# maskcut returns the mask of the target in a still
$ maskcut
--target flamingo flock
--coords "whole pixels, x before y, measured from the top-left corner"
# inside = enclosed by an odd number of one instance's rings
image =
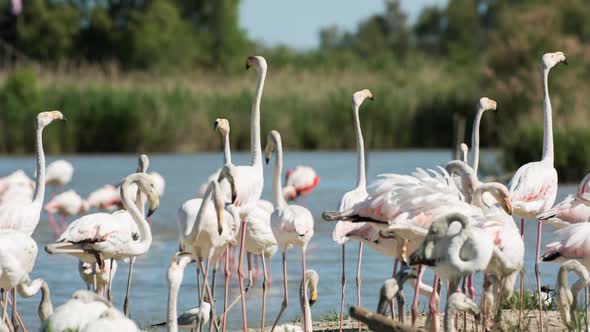
[[[535,267],[537,294],[541,294],[540,265],[546,261],[561,264],[556,280],[557,304],[563,324],[568,329],[574,329],[579,321],[577,306],[580,291],[590,286],[590,174],[582,180],[577,191],[554,206],[558,187],[554,159],[551,106],[548,85],[549,70],[567,61],[562,51],[543,55],[541,62],[544,120],[543,158],[518,169],[508,185],[479,180],[479,129],[484,112],[497,109],[497,101],[484,97],[477,103],[470,148],[461,143],[462,158],[426,170],[419,168],[411,174],[384,173],[371,181],[367,181],[365,149],[360,119],[361,105],[375,97],[367,88],[352,94],[352,128],[357,143],[356,185],[341,198],[336,210],[325,209],[321,218],[334,224],[332,238],[342,249],[341,299],[339,309],[339,330],[343,330],[346,275],[346,245],[358,241],[356,284],[356,306],[362,306],[361,289],[374,285],[363,286],[361,278],[362,257],[365,245],[388,258],[383,263],[392,265],[392,277],[383,283],[376,313],[371,316],[392,324],[392,330],[415,331],[421,295],[429,298],[426,330],[458,331],[457,313],[468,311],[485,330],[491,330],[502,318],[502,305],[512,297],[520,274],[520,298],[522,302],[525,263],[524,218],[535,218],[538,227]],[[262,290],[261,331],[313,331],[311,306],[318,300],[320,275],[309,267],[306,258],[310,244],[314,239],[316,219],[306,205],[307,197],[320,185],[320,179],[313,168],[303,165],[285,171],[283,165],[287,151],[277,130],[267,132],[264,148],[261,133],[261,106],[268,65],[264,56],[251,56],[246,59],[246,69],[253,68],[258,78],[251,113],[251,161],[245,165],[234,165],[231,156],[229,120],[223,118],[215,119],[214,130],[221,135],[223,146],[223,163],[199,189],[200,197],[190,197],[177,210],[178,251],[172,255],[166,278],[168,293],[166,321],[151,326],[165,326],[169,332],[184,329],[228,331],[228,311],[241,302],[241,329],[248,332],[247,302],[253,282],[252,258],[262,262]],[[2,290],[0,331],[25,330],[25,324],[17,309],[17,296],[30,297],[41,292],[38,314],[43,331],[140,331],[138,325],[129,318],[130,296],[135,260],[149,252],[153,239],[149,217],[158,209],[166,180],[154,170],[148,173],[149,159],[147,155],[139,155],[137,169],[129,173],[118,185],[106,184],[84,198],[68,187],[75,179],[74,166],[66,160],[57,160],[46,166],[42,131],[54,121],[66,119],[60,111],[40,112],[36,119],[36,175],[33,181],[20,169],[0,179],[0,286]],[[34,268],[39,246],[32,236],[40,222],[42,210],[47,213],[55,241],[44,244],[45,252],[54,255],[69,255],[79,259],[79,273],[87,289],[74,292],[68,301],[54,308],[51,301],[50,286]],[[289,305],[289,276],[286,259],[294,247],[300,254],[300,269],[297,273],[301,325],[285,323],[284,314]],[[266,323],[267,296],[270,285],[270,259],[281,251],[283,300],[277,316]],[[195,262],[197,289],[193,296],[198,305],[178,315],[177,304],[180,296],[190,296],[180,292],[186,267]],[[129,263],[125,301],[121,311],[112,302],[112,283],[122,262]],[[262,199],[265,164],[273,164],[271,201]],[[219,310],[216,298],[217,271],[221,265],[224,273],[223,309]],[[405,320],[403,287],[407,283],[413,288],[410,322]],[[556,228],[553,239],[541,254],[541,231],[544,223]],[[230,276],[237,272],[239,295],[230,300]],[[545,330],[542,299],[539,295],[539,330]],[[426,269],[431,269],[435,276],[432,285],[426,285],[423,278]],[[473,276],[479,273],[483,276],[479,301]],[[446,287],[445,309],[441,310],[441,289]],[[49,200],[44,205],[46,185],[53,187]],[[568,277],[573,271],[579,279],[570,287]],[[248,281],[245,285],[244,256],[247,256]],[[515,222],[513,215],[521,217],[520,225]],[[301,198],[301,205],[288,203]],[[359,331],[364,327],[360,319],[357,327]],[[441,325],[439,311],[445,314]]]

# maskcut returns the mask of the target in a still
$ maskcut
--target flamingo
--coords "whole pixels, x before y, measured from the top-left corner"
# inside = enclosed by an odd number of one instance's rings
[[[214,130],[220,133],[222,137],[223,142],[222,142],[224,150],[224,165],[231,164],[231,154],[230,141],[229,137],[230,129],[229,121],[224,118],[217,118],[214,123]],[[208,177],[206,182],[201,185],[198,193],[203,197],[209,183],[217,180],[221,171],[221,168],[219,168]],[[229,199],[230,189],[228,183],[224,181],[221,183],[222,189],[228,196],[228,201]]]
[[[112,304],[99,295],[87,290],[78,290],[72,294],[71,298],[64,304],[58,307],[54,310],[46,310],[47,317],[43,322],[42,332],[59,331],[80,331],[88,324],[99,319],[104,312],[112,308]],[[40,308],[43,306],[51,306],[50,298],[46,298],[41,301]]]
[[[264,183],[262,163],[261,138],[260,135],[260,105],[267,69],[267,63],[263,56],[249,56],[246,62],[246,70],[253,66],[258,74],[258,80],[255,99],[252,107],[251,120],[251,154],[252,158],[251,165],[245,166],[237,166],[237,174],[236,181],[241,184],[237,192],[236,200],[233,200],[240,209],[241,228],[240,232],[240,245],[238,263],[238,275],[242,308],[242,314],[243,330],[247,332],[246,302],[243,281],[244,277],[243,268],[243,259],[246,229],[246,218],[251,209],[256,206],[256,202],[260,199]]]
[[[469,149],[467,145],[468,144],[462,143],[460,145],[461,154],[460,159],[461,160],[465,163],[469,162],[468,161],[468,151]]]
[[[364,143],[360,124],[359,113],[360,106],[366,98],[373,100],[373,95],[370,90],[366,89],[353,93],[352,104],[357,150],[357,185],[354,189],[344,194],[339,203],[339,210],[343,211],[362,201],[367,197],[366,182]],[[363,227],[363,224],[353,224],[349,222],[339,221],[335,226],[332,235],[334,241],[342,245],[342,281],[341,292],[340,315],[340,330],[342,330],[344,306],[344,300],[346,280],[345,275],[345,245],[349,238],[347,234],[349,234],[355,230]],[[357,305],[360,306],[360,273],[363,245],[362,240],[359,245],[357,268],[357,277],[356,281],[357,287]],[[362,327],[359,321],[359,329]]]
[[[122,207],[119,192],[115,186],[108,184],[105,185],[90,193],[87,199],[90,208],[95,207],[99,209],[110,210],[114,210],[118,207]]]
[[[548,77],[550,69],[560,63],[568,64],[563,52],[545,53],[541,61],[543,92],[544,124],[543,153],[541,161],[528,163],[519,168],[511,180],[509,185],[515,214],[521,217],[521,233],[524,233],[524,218],[533,217],[551,208],[556,199],[558,184],[557,172],[554,167],[554,155],[552,121],[552,111],[548,88]],[[542,229],[542,222],[537,222],[537,241],[535,267],[538,294],[540,292],[541,284],[539,264],[539,258]],[[541,332],[544,330],[542,304],[539,296],[540,324]]]
[[[41,278],[34,281],[35,284],[39,284],[35,291],[29,288],[32,283],[29,277],[33,269],[38,250],[36,243],[29,234],[20,231],[12,230],[4,230],[0,232],[0,288],[6,290],[17,288],[22,297],[28,297],[37,292],[40,287],[44,282]],[[17,310],[16,303],[16,295],[14,295],[12,304],[13,308],[13,317],[20,321],[20,324],[24,327]],[[3,309],[2,317],[2,321],[6,320],[8,295],[2,305]]]
[[[312,167],[303,165],[299,165],[292,169],[286,171],[286,185],[283,189],[283,194],[288,202],[294,200],[301,196],[304,197],[308,195],[318,186],[320,179]]]
[[[225,202],[224,195],[217,181],[212,181],[209,185],[204,198],[189,200],[182,205],[177,214],[177,220],[181,231],[180,246],[181,250],[191,253],[199,263],[197,267],[197,276],[199,275],[198,268],[202,269],[204,276],[204,289],[208,294],[209,298],[214,299],[214,295],[208,286],[207,279],[210,265],[213,264],[213,280],[215,280],[217,261],[222,252],[231,244],[235,243],[239,218],[238,211],[234,206]],[[221,179],[226,178],[232,187],[232,197],[236,197],[237,183],[235,179],[235,166],[227,165],[222,168]],[[203,260],[207,260],[207,268],[203,268]],[[212,302],[212,311],[214,316],[215,310]],[[226,276],[226,290],[229,284]],[[222,213],[227,209],[230,214]],[[198,300],[202,303],[203,297]]]
[[[179,327],[183,329],[192,329],[196,326],[200,328],[209,322],[211,310],[209,299],[205,297],[200,307],[191,309],[177,317],[177,300],[179,288],[183,280],[184,268],[193,261],[193,255],[178,253],[173,256],[172,261],[167,273],[168,293],[168,303],[167,322],[151,325],[158,326],[167,325],[168,332],[177,332]]]
[[[69,162],[65,160],[57,160],[47,165],[46,178],[46,184],[56,186],[60,192],[63,191],[63,187],[71,181],[74,173],[74,169],[73,165]]]
[[[55,221],[54,214],[60,214],[63,220],[67,217],[83,214],[89,210],[89,206],[88,202],[81,198],[74,190],[70,189],[54,196],[44,207],[49,216],[50,225],[51,224],[56,236],[59,236],[60,232],[59,227]],[[62,226],[64,226],[63,221]]]
[[[45,155],[43,149],[42,134],[45,127],[55,120],[63,120],[65,119],[62,113],[58,111],[53,111],[49,112],[43,112],[38,114],[36,120],[36,134],[37,156],[37,178],[35,184],[35,192],[32,201],[14,201],[0,206],[0,230],[7,230],[11,229],[20,231],[26,234],[31,235],[37,227],[39,220],[45,192]]]
[[[69,254],[89,263],[98,263],[101,269],[105,266],[104,259],[114,259],[118,260],[140,256],[148,251],[152,241],[151,230],[143,214],[133,202],[129,196],[129,191],[131,184],[136,184],[139,191],[147,195],[149,206],[148,216],[152,215],[159,205],[159,199],[156,193],[151,177],[143,173],[134,173],[124,179],[121,186],[121,195],[126,211],[119,211],[112,214],[102,213],[89,214],[72,222],[55,243],[46,245],[45,250],[50,254]],[[137,196],[141,196],[138,191]],[[138,205],[143,206],[143,202]],[[128,220],[132,219],[133,223]]]
[[[309,269],[305,273],[305,278],[301,280],[299,296],[300,306],[302,312],[302,316],[307,318],[302,321],[303,329],[299,326],[291,324],[284,324],[275,327],[275,331],[286,332],[311,331],[313,330],[311,314],[311,306],[318,300],[318,292],[319,274],[314,270]],[[309,289],[311,294],[309,300],[307,298],[307,289]]]
[[[115,276],[118,267],[117,260],[105,259],[105,265],[102,269],[97,263],[90,263],[79,260],[78,270],[80,276],[86,284],[89,291],[92,287],[95,291],[103,296],[106,296],[105,292],[109,283],[111,278]]]
[[[97,332],[110,331],[133,332],[139,332],[141,331],[133,321],[126,317],[123,313],[116,309],[117,308],[112,307],[102,312],[98,319],[89,323],[85,325],[81,332]]]
[[[163,176],[157,172],[153,171],[147,174],[151,177],[154,184],[155,189],[158,196],[161,197],[164,195],[165,189],[165,180]]]
[[[28,177],[25,172],[19,169],[7,176],[0,178],[0,205],[8,202],[14,200],[29,201],[33,198],[35,186],[35,182]]]
[[[587,193],[587,188],[590,181],[590,174],[587,174],[579,184],[577,192],[569,195],[552,208],[536,216],[537,220],[543,223],[550,224],[558,228],[562,228],[571,224],[588,222],[590,215],[590,198]]]
[[[307,209],[298,205],[288,205],[282,194],[281,187],[281,176],[283,164],[283,153],[281,137],[277,131],[273,130],[267,135],[267,144],[265,148],[265,157],[268,164],[271,153],[275,150],[275,162],[273,180],[273,202],[275,209],[271,215],[271,227],[282,253],[283,275],[284,297],[279,313],[273,325],[273,331],[288,305],[288,287],[286,263],[286,250],[295,245],[301,247],[302,257],[302,278],[304,287],[306,287],[305,277],[306,269],[306,262],[305,258],[307,246],[314,233],[314,221],[311,212]],[[302,317],[304,322],[308,319],[305,310]],[[305,288],[303,293],[305,302],[307,300],[307,292]]]
[[[473,125],[471,143],[472,151],[471,166],[477,176],[479,161],[479,138],[480,124],[483,113],[489,110],[496,110],[497,105],[496,101],[493,100],[486,97],[482,97],[477,105],[477,109]],[[465,155],[467,154],[465,151]]]
[[[557,278],[557,304],[561,319],[565,326],[570,330],[576,330],[576,325],[575,327],[577,312],[576,308],[577,304],[577,295],[580,290],[590,285],[590,277],[587,269],[577,260],[568,260],[561,264]],[[568,279],[568,273],[573,271],[579,279],[570,290]]]
[[[457,331],[454,322],[454,318],[457,313],[460,312],[468,311],[475,316],[476,320],[479,320],[480,310],[476,303],[462,293],[457,293],[452,294],[449,296],[445,312],[444,322],[445,328],[445,332],[453,332]]]

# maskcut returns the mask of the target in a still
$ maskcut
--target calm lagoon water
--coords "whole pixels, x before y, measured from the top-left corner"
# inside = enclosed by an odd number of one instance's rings
[[[172,256],[178,248],[175,217],[177,208],[186,200],[194,197],[210,173],[221,165],[223,157],[219,153],[191,155],[150,155],[150,169],[161,173],[166,178],[166,191],[160,202],[160,207],[153,218],[152,230],[154,241],[148,254],[138,258],[134,275],[131,304],[131,317],[143,326],[165,320],[167,289],[165,276]],[[313,166],[321,178],[321,183],[308,198],[306,204],[315,217],[315,235],[308,248],[308,267],[317,270],[320,276],[319,299],[312,308],[314,319],[339,311],[341,270],[341,248],[331,240],[332,225],[319,218],[322,211],[336,208],[341,195],[354,187],[356,174],[356,154],[352,152],[293,152],[285,151],[285,167],[289,168],[302,164]],[[51,256],[44,253],[43,246],[54,240],[45,214],[33,235],[40,248],[32,278],[41,277],[49,283],[54,306],[64,303],[76,289],[86,288],[78,274],[77,260],[68,256]],[[100,186],[108,183],[115,184],[136,168],[136,155],[102,155],[98,156],[61,156],[73,163],[75,170],[74,179],[69,186],[84,196]],[[449,151],[388,151],[368,153],[368,179],[373,179],[378,174],[387,172],[410,173],[417,167],[429,168],[446,163],[450,157]],[[362,305],[375,310],[379,289],[383,281],[391,276],[393,260],[366,248],[363,263]],[[287,254],[289,268],[289,306],[282,321],[290,321],[301,315],[297,297],[300,278],[300,250],[292,249]],[[280,255],[275,255],[270,263],[272,283],[268,293],[267,322],[271,324],[279,310],[283,295]],[[186,270],[178,304],[179,312],[197,305],[195,266],[191,264]],[[536,226],[534,222],[526,221],[526,287],[533,290],[535,284],[533,263],[534,258]],[[355,283],[357,243],[347,245],[347,275],[346,306],[356,303]],[[248,325],[255,328],[260,323],[261,298],[260,279],[247,297]],[[36,161],[31,157],[19,158],[0,158],[0,177],[20,168],[32,176]],[[27,299],[19,299],[19,308],[29,329],[34,331],[40,325],[36,312],[39,296]],[[113,285],[116,305],[122,307],[128,265],[121,262]],[[544,284],[554,285],[557,265],[548,263],[542,267]],[[231,330],[239,330],[241,326],[241,311],[238,304],[228,316]],[[264,198],[270,198],[272,165],[265,166],[265,183]],[[251,160],[248,153],[235,153],[233,159],[235,164],[246,164]],[[217,287],[217,307],[222,308],[223,278],[221,274]],[[558,200],[576,189],[574,185],[561,185]],[[543,243],[551,241],[552,228],[548,226],[544,228]],[[238,294],[237,282],[233,278],[230,299]],[[493,164],[493,155],[483,155]],[[427,303],[423,300],[420,307],[425,308]],[[477,285],[481,285],[481,278],[476,278]],[[433,277],[427,273],[426,281]],[[48,162],[57,159],[50,156]]]

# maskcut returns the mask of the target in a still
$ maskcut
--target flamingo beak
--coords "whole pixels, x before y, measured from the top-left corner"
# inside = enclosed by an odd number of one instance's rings
[[[218,230],[218,234],[221,235],[223,231],[223,223],[222,225],[223,217],[223,210],[224,210],[222,206],[217,206],[217,212]]]
[[[562,62],[563,64],[568,65],[567,59],[564,59]]]
[[[311,293],[311,296],[309,302],[310,306],[311,306],[316,302],[318,298],[318,294],[316,289],[313,289]]]
[[[149,204],[149,208],[147,216],[150,217],[157,209],[159,205],[159,198],[155,191],[151,190],[150,190],[148,194],[147,193]]]
[[[510,215],[514,214],[513,213],[513,207],[509,198],[505,198],[502,203],[502,208]]]

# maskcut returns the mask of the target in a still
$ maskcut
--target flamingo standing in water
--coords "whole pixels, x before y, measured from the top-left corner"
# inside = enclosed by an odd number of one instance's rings
[[[560,63],[567,64],[565,55],[561,52],[545,53],[542,58],[542,73],[544,120],[543,155],[541,161],[528,163],[519,168],[510,182],[510,191],[515,214],[521,217],[521,233],[524,234],[524,217],[535,217],[552,207],[557,195],[558,183],[557,172],[554,167],[554,154],[552,120],[552,111],[548,88],[548,77],[550,69]],[[541,291],[541,284],[539,264],[539,258],[542,229],[542,222],[537,222],[537,241],[535,267],[538,295]],[[540,325],[541,332],[544,330],[542,301],[539,295]]]
[[[364,144],[359,116],[359,108],[365,99],[373,100],[373,95],[369,89],[354,92],[352,100],[353,118],[355,131],[357,150],[357,185],[354,189],[344,194],[339,203],[339,210],[342,211],[350,208],[357,203],[363,201],[368,195],[366,188],[366,180]],[[344,221],[339,221],[335,226],[332,235],[334,241],[342,245],[342,278],[341,293],[340,316],[340,328],[342,330],[344,305],[344,300],[346,280],[345,275],[345,245],[349,238],[349,234],[364,227],[364,224],[355,224]],[[360,306],[360,289],[361,279],[360,272],[363,246],[363,242],[359,240],[359,247],[357,265],[357,275],[356,279],[357,291],[357,305]],[[359,321],[359,330],[362,324]]]
[[[47,165],[46,178],[46,184],[54,186],[57,188],[57,192],[62,192],[65,185],[67,185],[72,179],[74,173],[74,169],[73,165],[69,162],[65,160],[57,160]]]
[[[286,178],[286,184],[282,191],[287,201],[291,201],[295,200],[299,197],[305,197],[308,195],[318,186],[320,179],[313,168],[309,166],[299,165],[293,169],[287,170],[285,178]]]
[[[119,204],[121,203],[119,192],[116,187],[110,184],[107,184],[90,193],[87,199],[90,208],[96,207],[97,209],[106,210],[115,210],[118,208],[123,207]]]
[[[303,285],[307,286],[305,281],[306,263],[305,257],[307,246],[314,233],[314,221],[311,212],[307,209],[298,205],[288,205],[282,194],[281,187],[281,176],[283,164],[283,153],[281,137],[277,131],[273,130],[268,135],[265,150],[265,157],[268,164],[271,153],[275,150],[275,162],[273,180],[273,202],[275,209],[271,215],[271,227],[282,253],[283,275],[284,297],[279,313],[273,325],[273,331],[288,305],[288,287],[286,261],[286,250],[294,245],[301,247],[302,255],[302,275]],[[303,313],[303,322],[307,319],[305,311]],[[304,290],[305,301],[307,301],[307,292]]]
[[[89,206],[88,202],[81,198],[75,191],[71,189],[56,195],[43,207],[48,214],[50,224],[54,231],[56,237],[61,233],[60,226],[65,228],[65,218],[71,216],[83,214],[89,210]],[[54,215],[58,213],[61,217],[60,225],[56,224]]]
[[[45,193],[45,155],[43,149],[42,134],[45,127],[55,120],[63,120],[65,119],[62,113],[58,111],[53,111],[49,112],[43,112],[38,114],[36,120],[36,139],[37,161],[37,178],[35,184],[35,192],[32,201],[14,201],[0,206],[0,230],[17,230],[29,235],[33,233],[37,226],[39,221]]]

